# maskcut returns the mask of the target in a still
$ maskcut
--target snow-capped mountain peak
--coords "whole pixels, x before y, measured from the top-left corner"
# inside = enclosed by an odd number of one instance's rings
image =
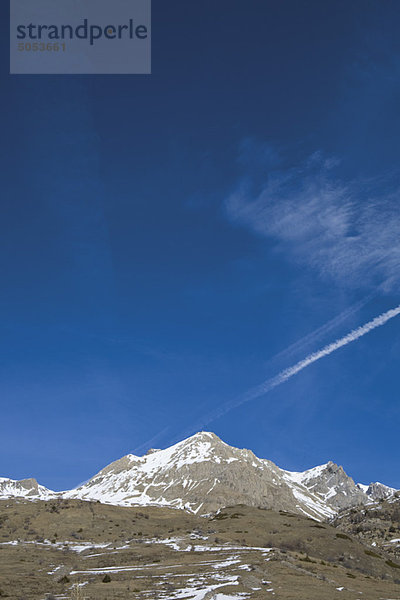
[[[334,510],[340,509],[354,504],[362,504],[365,500],[365,494],[344,471],[343,467],[329,461],[328,463],[309,469],[302,473],[296,473],[286,472],[289,479],[306,487],[310,492],[318,497]]]
[[[397,491],[396,489],[385,485],[379,482],[373,482],[368,485],[358,483],[357,486],[367,495],[371,502],[379,500],[391,498]]]
[[[129,454],[111,463],[85,483],[70,491],[57,493],[48,490],[33,480],[14,482],[10,480],[0,480],[0,497],[20,496],[33,499],[56,497],[96,500],[101,502],[126,506],[153,505],[187,509],[199,514],[206,514],[230,505],[242,504],[301,513],[317,519],[323,519],[334,516],[340,509],[369,502],[373,499],[396,491],[381,484],[372,484],[365,489],[360,485],[356,485],[341,467],[331,462],[300,472],[283,471],[271,461],[259,458],[250,450],[231,447],[212,432],[200,432],[165,449],[153,449],[143,456]]]
[[[46,500],[50,498],[56,497],[56,493],[48,489],[41,485],[40,486],[36,480],[32,478],[21,480],[16,480],[0,477],[0,500],[12,497],[23,497],[29,499],[42,500]]]

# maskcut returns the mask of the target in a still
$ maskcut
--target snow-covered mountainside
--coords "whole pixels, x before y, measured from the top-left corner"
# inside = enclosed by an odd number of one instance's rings
[[[257,458],[251,451],[234,448],[224,443],[213,433],[201,432],[165,450],[153,451],[142,457],[128,455],[113,463],[101,471],[84,485],[68,493],[69,498],[91,499],[126,505],[143,505],[154,504],[188,509],[200,514],[208,513],[229,505],[242,504],[287,510],[298,510],[319,518],[335,514],[316,495],[310,494],[306,487],[293,483],[289,484],[282,476],[282,471],[270,461]],[[297,490],[297,499],[293,492],[293,488]]]
[[[8,499],[12,497],[21,497],[29,499],[42,500],[46,500],[52,498],[57,497],[56,493],[38,484],[38,482],[34,479],[26,479],[18,481],[6,478],[0,478],[0,499]]]
[[[382,500],[387,499],[393,497],[397,490],[394,488],[385,485],[379,482],[374,482],[367,485],[361,484],[357,484],[360,489],[368,496],[371,501]]]
[[[331,462],[300,473],[284,471],[268,460],[258,458],[250,450],[234,448],[225,443],[212,433],[201,432],[164,450],[151,450],[144,456],[127,455],[104,468],[86,483],[70,491],[55,493],[40,486],[33,480],[14,482],[10,480],[0,480],[0,492],[3,498],[9,496],[22,496],[33,499],[56,497],[90,500],[125,506],[142,505],[159,505],[189,510],[199,514],[206,514],[227,506],[240,504],[296,512],[318,519],[333,517],[341,509],[367,503],[376,498],[378,494],[391,494],[395,491],[380,484],[358,485],[344,472],[343,468]],[[1,481],[5,481],[3,493]]]
[[[109,465],[85,484],[66,494],[70,498],[91,499],[126,505],[154,504],[189,509],[200,514],[208,513],[228,505],[241,504],[298,512],[319,519],[330,517],[342,508],[368,502],[369,498],[340,467],[331,462],[301,473],[294,473],[282,470],[269,460],[257,458],[251,451],[234,448],[224,443],[213,433],[201,432],[165,450],[152,451],[142,457],[128,455]]]

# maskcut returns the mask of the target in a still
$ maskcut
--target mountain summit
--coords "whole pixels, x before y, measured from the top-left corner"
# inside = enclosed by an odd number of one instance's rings
[[[189,510],[197,514],[207,514],[224,507],[239,504],[300,513],[321,520],[333,516],[341,509],[367,503],[375,498],[378,491],[376,485],[364,486],[356,484],[341,467],[332,462],[301,472],[284,471],[267,459],[260,459],[250,450],[231,447],[211,432],[200,432],[164,450],[152,450],[142,457],[129,454],[108,465],[83,485],[69,491],[56,493],[39,486],[31,485],[27,494],[27,483],[0,479],[0,497],[21,495],[30,498],[58,497],[96,501],[124,506],[143,505],[155,505]],[[392,495],[395,491],[379,483],[379,494],[383,497]]]

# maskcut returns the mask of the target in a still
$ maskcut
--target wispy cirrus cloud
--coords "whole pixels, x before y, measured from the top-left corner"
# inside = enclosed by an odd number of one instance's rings
[[[337,160],[324,158],[321,153],[316,153],[299,165],[286,169],[273,169],[261,184],[257,181],[257,191],[251,177],[242,181],[226,201],[227,216],[234,222],[250,229],[257,234],[275,241],[277,249],[297,262],[315,269],[323,278],[328,278],[342,285],[359,287],[382,286],[388,290],[394,290],[399,286],[400,261],[400,189],[386,181],[341,181],[336,175]]]

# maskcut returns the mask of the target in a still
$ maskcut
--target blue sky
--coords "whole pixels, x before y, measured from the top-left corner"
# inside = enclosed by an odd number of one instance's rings
[[[8,76],[8,16],[6,3],[1,3],[1,164],[2,168],[0,338],[0,391],[2,407],[0,475],[15,478],[33,476],[53,490],[73,487],[122,454],[166,446],[193,432],[203,423],[230,444],[248,448],[286,468],[298,471],[333,459],[358,481],[378,480],[400,488],[398,437],[400,414],[398,385],[400,317],[314,364],[267,394],[242,403],[248,391],[316,350],[400,303],[400,175],[398,163],[400,147],[400,17],[397,1],[226,1],[193,3],[153,1],[153,74],[149,76]],[[303,341],[304,337],[334,319],[330,326]]]

